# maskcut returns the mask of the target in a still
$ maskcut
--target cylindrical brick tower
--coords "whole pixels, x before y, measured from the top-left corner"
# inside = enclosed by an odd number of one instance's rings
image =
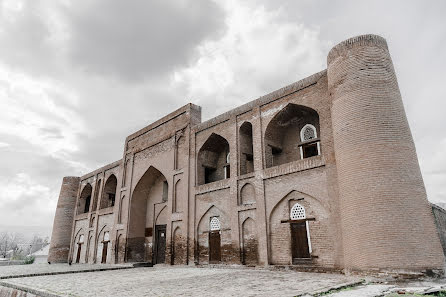
[[[375,35],[365,35],[348,39],[335,46],[328,54],[328,87],[332,102],[332,118],[335,154],[338,173],[345,267],[348,270],[422,271],[428,269],[442,270],[444,258],[423,183],[414,144],[405,113],[394,69],[385,39]]]
[[[71,236],[73,220],[77,195],[80,179],[79,177],[64,177],[60,192],[54,220],[53,228],[48,257],[49,262],[59,263],[68,262],[68,258],[70,247]]]

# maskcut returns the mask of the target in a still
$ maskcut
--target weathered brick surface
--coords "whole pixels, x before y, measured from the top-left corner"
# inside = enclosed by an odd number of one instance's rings
[[[426,195],[411,134],[409,129],[390,56],[384,39],[370,34],[347,40],[333,48],[328,55],[328,69],[266,95],[205,122],[201,123],[201,108],[192,104],[186,105],[126,138],[122,159],[82,176],[77,187],[77,215],[68,220],[73,223],[70,260],[73,256],[80,233],[85,235],[86,241],[81,262],[99,261],[101,251],[101,238],[106,230],[111,233],[107,262],[153,261],[157,245],[155,226],[166,225],[165,264],[209,264],[209,233],[212,216],[221,220],[221,263],[263,265],[292,265],[296,269],[328,270],[418,270],[442,268],[443,258]],[[290,210],[296,202],[305,207],[311,259],[293,259],[290,221]],[[308,124],[314,125],[317,135],[307,143],[301,136],[301,129]],[[312,145],[320,155],[303,158],[303,150]],[[86,197],[92,193],[91,208],[84,214]],[[107,198],[115,190],[115,205],[111,207]],[[58,218],[54,227],[55,233],[60,228]]]
[[[73,220],[80,178],[78,177],[64,177],[62,184],[55,215],[54,221],[54,225],[51,240],[48,258],[48,262],[67,262],[71,241]]]
[[[419,167],[414,144],[405,113],[395,73],[386,42],[381,36],[367,35],[348,40],[336,46],[328,55],[328,82],[332,103],[332,116],[336,163],[338,170],[345,262],[345,267],[354,269],[381,268],[397,269],[401,268],[414,269],[443,268],[443,258],[440,243],[437,236]]]

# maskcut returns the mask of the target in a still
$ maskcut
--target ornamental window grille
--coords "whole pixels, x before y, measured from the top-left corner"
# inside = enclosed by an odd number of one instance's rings
[[[290,219],[293,220],[304,219],[306,218],[305,209],[304,207],[297,203],[292,207],[292,208],[290,212]]]
[[[303,142],[311,140],[317,138],[317,133],[316,129],[313,125],[309,124],[306,124],[302,129],[300,135],[302,143]]]
[[[221,225],[219,219],[217,217],[213,217],[210,222],[210,231],[217,231],[221,229]]]

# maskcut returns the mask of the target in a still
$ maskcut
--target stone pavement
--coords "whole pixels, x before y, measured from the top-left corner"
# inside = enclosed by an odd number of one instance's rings
[[[228,269],[222,268],[201,268],[181,266],[157,266],[150,268],[139,268],[120,270],[66,274],[20,278],[4,279],[0,283],[21,288],[31,288],[45,296],[294,296],[312,292],[358,281],[358,277],[350,277],[339,274],[327,274],[307,273],[291,271],[274,271],[263,269],[235,268]]]
[[[371,279],[363,280],[356,276],[348,276],[340,274],[316,273],[299,272],[287,270],[283,271],[238,266],[206,267],[201,268],[189,266],[160,266],[141,268],[131,268],[131,265],[94,265],[40,264],[38,265],[27,265],[0,267],[0,275],[5,279],[0,279],[0,297],[7,296],[45,297],[68,296],[196,296],[317,296],[339,297],[414,296],[446,289],[446,279],[437,279],[415,280],[403,282],[397,282],[380,279]],[[20,289],[28,293],[24,295],[15,295],[12,288]],[[53,275],[30,276],[30,274],[44,274],[53,272]],[[29,277],[19,277],[27,273]],[[12,275],[15,278],[4,278]],[[93,272],[84,272],[89,270],[96,270]]]
[[[0,279],[14,278],[28,276],[51,274],[66,273],[80,272],[94,270],[102,270],[119,269],[123,269],[133,267],[131,264],[121,264],[117,265],[111,264],[96,264],[92,265],[78,264],[74,264],[70,265],[66,264],[57,264],[37,263],[39,264],[26,265],[22,265],[0,266]]]

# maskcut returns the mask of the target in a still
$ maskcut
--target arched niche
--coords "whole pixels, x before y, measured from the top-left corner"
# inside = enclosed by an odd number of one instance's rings
[[[187,196],[187,189],[184,189],[184,184],[183,179],[180,179],[176,181],[175,185],[175,189],[173,205],[173,211],[176,212],[181,212],[184,210],[186,202]]]
[[[90,208],[91,199],[92,191],[92,186],[88,182],[83,188],[80,195],[79,200],[77,214],[88,213]]]
[[[229,227],[228,216],[213,204],[201,217],[198,223],[197,230],[197,237],[198,261],[201,263],[210,263],[227,262],[232,256],[230,251],[232,242],[231,237],[231,232]]]
[[[228,141],[221,136],[214,133],[213,132],[199,150],[197,158],[197,181],[198,185],[209,183],[224,179],[230,177],[230,166],[228,158],[230,154],[229,145]]]
[[[247,183],[241,188],[240,193],[240,203],[241,205],[254,204],[256,201],[256,195],[254,186],[250,183]]]
[[[240,173],[241,175],[249,173],[254,171],[254,166],[253,143],[253,131],[251,122],[246,122],[241,125],[239,132],[239,140],[240,162]]]
[[[186,258],[187,254],[186,252],[187,244],[186,239],[180,227],[176,227],[173,233],[173,244],[172,242],[173,251],[172,255],[173,263],[171,264],[177,265],[186,264],[187,260]]]
[[[186,167],[187,165],[188,157],[189,155],[188,146],[186,142],[186,137],[183,135],[182,137],[181,135],[177,141],[176,152],[176,169],[181,169]]]
[[[241,233],[242,241],[242,263],[245,265],[258,265],[258,240],[256,227],[255,222],[252,218],[248,217],[242,224],[242,235]]]
[[[280,199],[271,210],[268,221],[268,226],[270,253],[270,263],[276,265],[291,265],[296,264],[296,260],[307,258],[308,260],[313,254],[319,257],[313,261],[325,261],[328,263],[334,261],[334,248],[335,244],[333,236],[336,236],[336,227],[329,223],[329,212],[325,206],[316,198],[301,192],[293,190]],[[296,242],[300,248],[300,251],[296,249]],[[307,249],[306,253],[303,249]]]
[[[267,126],[264,137],[265,153],[265,164],[266,168],[283,164],[298,160],[306,156],[302,152],[302,146],[306,148],[313,143],[317,143],[318,139],[306,140],[301,140],[301,132],[304,127],[309,124],[316,128],[316,134],[320,136],[319,116],[316,111],[308,107],[290,103],[273,117]],[[308,151],[313,151],[311,146]],[[309,154],[307,156],[314,156]],[[319,152],[320,148],[316,151]]]
[[[130,199],[130,214],[128,220],[127,258],[128,262],[152,261],[152,248],[156,246],[155,237],[156,228],[155,223],[160,213],[165,207],[167,203],[163,201],[163,193],[167,182],[166,178],[159,170],[151,165],[137,183]],[[161,219],[157,221],[162,223]]]
[[[111,174],[107,179],[106,183],[105,183],[101,201],[100,208],[104,208],[113,207],[115,203],[116,195],[117,183],[117,179],[115,175]]]

